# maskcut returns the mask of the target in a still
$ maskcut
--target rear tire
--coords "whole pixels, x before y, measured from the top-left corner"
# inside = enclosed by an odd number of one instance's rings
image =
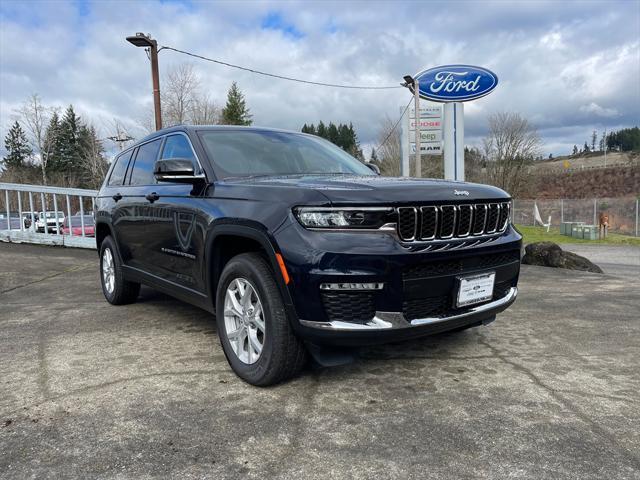
[[[292,328],[277,284],[272,270],[262,255],[255,253],[245,253],[232,258],[225,267],[218,284],[216,299],[216,318],[219,336],[224,353],[233,371],[241,378],[252,385],[261,386],[272,385],[294,377],[303,367],[307,359],[307,352],[303,344],[296,336]]]
[[[113,305],[121,305],[133,303],[138,297],[140,290],[140,284],[125,280],[121,263],[111,236],[107,236],[102,242],[100,250],[100,276],[103,293],[107,301]]]

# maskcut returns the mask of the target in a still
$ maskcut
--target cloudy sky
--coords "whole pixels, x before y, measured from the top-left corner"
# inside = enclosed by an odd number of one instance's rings
[[[640,1],[449,1],[445,2],[215,1],[21,1],[1,0],[0,5],[0,132],[3,138],[19,104],[32,93],[38,93],[48,105],[63,107],[71,103],[107,137],[114,118],[129,126],[135,135],[145,134],[138,125],[151,109],[150,67],[143,50],[129,45],[123,38],[139,31],[151,34],[161,44],[273,73],[323,82],[365,85],[397,85],[404,75],[442,64],[465,63],[487,67],[497,74],[501,82],[491,95],[466,104],[466,143],[478,145],[486,131],[487,115],[497,111],[515,111],[530,119],[545,140],[545,153],[563,154],[589,138],[592,132],[640,124]],[[173,66],[190,61],[213,99],[222,107],[231,81],[236,80],[245,94],[257,125],[299,130],[304,122],[352,122],[364,146],[375,145],[381,122],[387,115],[395,120],[410,97],[407,90],[358,91],[313,86],[272,79],[189,58],[166,49],[160,53],[161,74]]]

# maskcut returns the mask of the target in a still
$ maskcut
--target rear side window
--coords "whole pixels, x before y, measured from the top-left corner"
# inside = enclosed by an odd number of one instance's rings
[[[124,180],[127,169],[128,164],[132,154],[134,150],[132,150],[121,155],[114,160],[115,164],[113,168],[108,182],[108,186],[115,186],[122,185]]]
[[[138,151],[132,171],[130,179],[130,185],[150,185],[156,183],[153,173],[154,166],[158,153],[162,139],[158,139],[145,144],[139,147]]]
[[[188,159],[195,163],[195,156],[188,140],[184,135],[169,135],[166,139],[163,149],[161,159],[180,158]]]

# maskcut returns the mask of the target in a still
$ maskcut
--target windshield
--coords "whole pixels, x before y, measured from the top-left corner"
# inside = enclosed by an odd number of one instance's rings
[[[56,214],[54,211],[50,211],[45,213],[41,212],[40,211],[40,215],[41,219],[43,217],[50,219],[56,218]],[[63,212],[58,212],[57,214],[57,218],[63,218],[64,216]]]
[[[318,137],[293,133],[255,130],[222,130],[220,131],[205,131],[199,133],[205,147],[216,168],[217,175],[222,178],[264,175],[336,174],[375,175],[369,168],[337,146]]]

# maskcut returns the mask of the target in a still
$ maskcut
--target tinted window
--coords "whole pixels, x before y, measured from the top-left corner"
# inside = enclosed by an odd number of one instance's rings
[[[161,138],[140,146],[137,154],[131,175],[130,182],[131,185],[148,185],[156,183],[153,173],[153,169],[161,142]]]
[[[113,168],[107,185],[111,186],[122,185],[126,172],[129,160],[131,157],[133,150],[132,150],[121,155],[114,160],[115,164]]]
[[[227,131],[204,131],[200,134],[208,154],[218,168],[219,174],[223,177],[262,175],[331,174],[375,175],[370,169],[340,148],[327,141],[315,136],[273,131]]]
[[[161,158],[163,159],[176,158],[183,158],[192,160],[195,166],[195,156],[188,140],[184,135],[171,135],[166,138]]]

